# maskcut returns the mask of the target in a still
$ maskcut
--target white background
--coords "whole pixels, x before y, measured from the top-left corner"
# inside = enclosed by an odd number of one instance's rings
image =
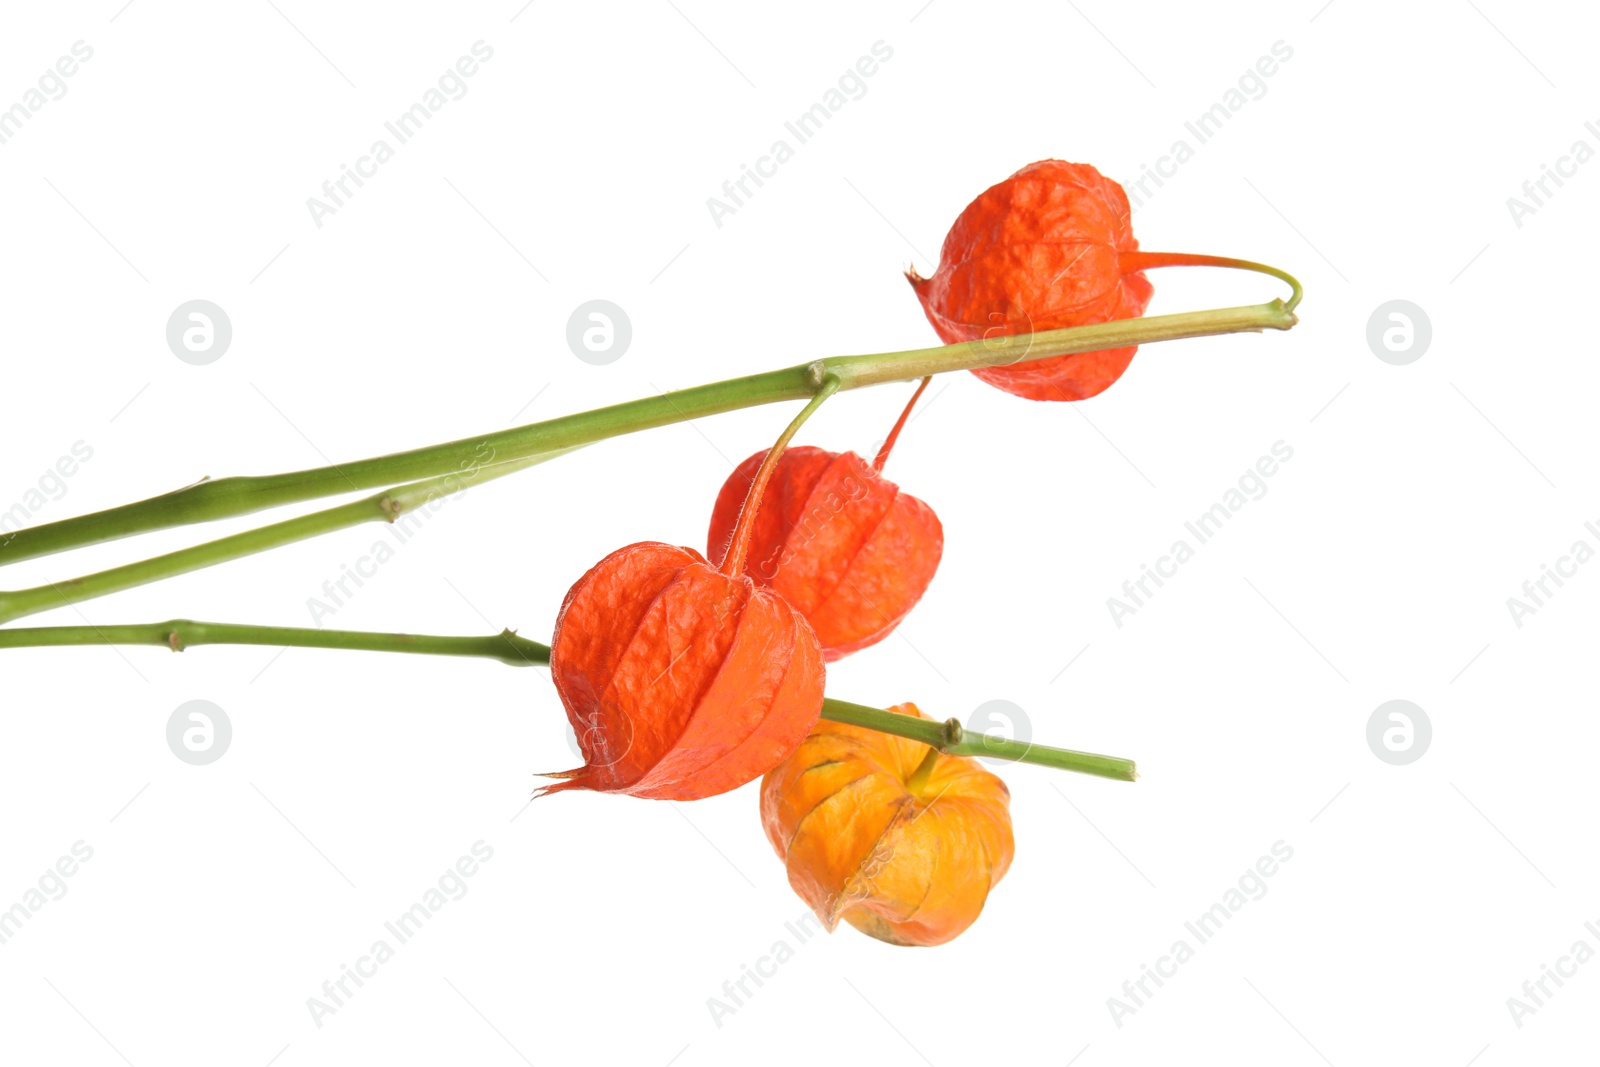
[[[1036,741],[1137,757],[1136,786],[1011,767],[1017,862],[972,930],[938,950],[897,950],[847,930],[812,940],[720,1028],[706,1006],[804,912],[758,828],[755,786],[688,806],[568,794],[523,807],[538,772],[573,765],[548,674],[499,664],[306,650],[102,648],[0,652],[0,906],[10,906],[80,839],[94,855],[0,952],[0,1059],[85,1064],[428,1062],[1147,1064],[1219,1057],[1286,1064],[1573,1062],[1592,1053],[1600,964],[1587,965],[1519,1028],[1505,1003],[1599,921],[1592,646],[1600,567],[1590,564],[1518,628],[1505,603],[1596,521],[1592,249],[1600,162],[1588,164],[1518,228],[1505,203],[1597,121],[1593,12],[1573,3],[1027,4],[945,0],[769,7],[707,1],[429,5],[110,2],[9,8],[0,44],[0,105],[10,106],[79,39],[94,56],[0,151],[4,376],[0,510],[20,501],[78,440],[94,454],[31,521],[61,519],[213,477],[356,459],[817,357],[935,343],[900,270],[930,271],[946,228],[972,196],[1030,161],[1055,155],[1133,179],[1280,40],[1294,56],[1135,216],[1144,248],[1254,257],[1297,272],[1308,292],[1294,332],[1150,346],[1111,391],[1080,405],[1027,403],[960,374],[936,383],[888,471],[941,514],[948,541],[939,577],[899,635],[830,669],[829,691],[865,703],[914,700],[940,718],[1004,698],[1026,709]],[[731,464],[771,442],[790,408],[755,409],[610,442],[453,500],[326,625],[470,634],[508,625],[544,639],[566,587],[605,552],[639,539],[702,545],[710,505]],[[193,618],[309,626],[307,600],[386,533],[369,526],[29,621],[69,625]],[[479,839],[495,852],[454,902],[319,1029],[305,1005]],[[1119,629],[1105,603],[1280,440],[1295,454],[1214,541]],[[305,205],[479,39],[495,54],[417,137],[318,229]],[[720,229],[704,204],[881,39],[894,57]],[[1119,1028],[1106,1005],[1279,840],[1295,854],[1229,925]],[[260,515],[7,567],[6,589],[59,580],[267,520]],[[866,452],[894,418],[908,385],[837,397],[804,431],[806,442]],[[1158,271],[1153,313],[1270,299],[1276,282],[1223,272]],[[168,314],[195,297],[227,309],[235,340],[215,365],[186,366],[165,345]],[[614,365],[580,363],[564,342],[568,314],[593,297],[625,307],[635,339]],[[219,763],[192,768],[165,746],[168,715],[195,697],[225,708],[235,737]],[[1409,767],[1380,763],[1364,739],[1376,705],[1415,700],[1433,720],[1432,748]],[[1368,315],[1395,297],[1426,309],[1434,341],[1418,363],[1391,367],[1366,346]]]

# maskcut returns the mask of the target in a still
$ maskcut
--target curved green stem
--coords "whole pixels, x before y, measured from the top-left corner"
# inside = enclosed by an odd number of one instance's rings
[[[57,607],[66,606],[204,568],[368,522],[391,522],[430,502],[471,488],[472,484],[492,480],[550,459],[559,452],[519,460],[467,468],[445,476],[401,486],[357,501],[100,572],[22,590],[0,592],[0,624]]]
[[[748,548],[765,490],[773,472],[787,447],[802,426],[821,405],[839,389],[840,383],[836,377],[825,376],[821,387],[807,405],[795,416],[768,451],[750,483],[720,568],[725,575],[738,576],[743,574]]]
[[[920,796],[933,772],[942,753],[938,748],[930,746],[922,759],[905,782],[906,790],[914,796]]]
[[[147,624],[0,629],[0,648],[83,646],[103,644],[163,646],[177,652],[197,645],[222,644],[341,649],[487,658],[514,666],[549,666],[549,647],[507,631],[487,637],[461,637],[229,624],[179,619]],[[1131,760],[967,733],[955,719],[939,722],[833,699],[825,699],[820,717],[915,740],[949,755],[988,757],[1043,766],[1122,781],[1134,781],[1138,774]]]
[[[1297,321],[1291,307],[1279,299],[1264,304],[1122,320],[1025,335],[990,338],[954,345],[869,355],[833,357],[789,368],[700,386],[483,435],[384,456],[284,474],[208,480],[144,501],[17,531],[0,540],[0,565],[151,531],[238,516],[267,508],[449,474],[487,450],[502,462],[532,458],[608,438],[747,407],[813,397],[829,376],[838,378],[840,391],[935,374],[1192,337],[1291,328]]]
[[[1119,264],[1123,273],[1170,266],[1204,266],[1245,270],[1272,276],[1287,283],[1291,288],[1291,296],[1284,306],[1287,311],[1293,312],[1303,297],[1302,286],[1295,277],[1275,267],[1248,260],[1199,254],[1150,252],[1123,252],[1119,256]]]

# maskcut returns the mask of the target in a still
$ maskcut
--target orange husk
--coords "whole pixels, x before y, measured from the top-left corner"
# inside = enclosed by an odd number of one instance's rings
[[[788,449],[779,460],[766,487],[752,530],[747,571],[754,580],[779,594],[805,616],[817,634],[828,662],[883,640],[921,599],[936,572],[942,553],[944,531],[930,506],[900,489],[854,452],[835,453],[804,445]],[[748,457],[726,480],[715,503],[708,533],[708,559],[721,562],[763,452]]]
[[[831,931],[841,919],[871,936],[898,945],[940,945],[959,935],[978,918],[990,892],[1009,869],[1014,850],[1008,790],[1003,781],[971,759],[937,754],[925,780],[907,785],[930,750],[919,742],[827,720],[821,721],[795,753],[764,776],[761,791],[762,822],[768,839],[786,866],[791,886]],[[914,704],[902,704],[889,710],[927,719]]]
[[[548,776],[564,779],[539,794],[584,789],[658,799],[691,800],[722,793],[753,780],[794,752],[818,719],[823,701],[824,669],[820,646],[807,621],[783,600],[743,575],[725,575],[691,549],[644,541],[621,549],[604,558],[571,588],[556,623],[549,666],[585,759],[584,767]]]
[[[1124,254],[1137,252],[1129,203],[1122,187],[1089,165],[1046,159],[1028,166],[981,194],[961,212],[944,241],[939,266],[930,278],[910,272],[907,276],[931,324],[946,344],[1057,329],[1142,316],[1154,289],[1142,271],[1120,261]],[[976,369],[978,378],[1015,395],[1042,401],[1077,401],[1099,394],[1124,373],[1138,348],[1133,347],[1059,356]]]

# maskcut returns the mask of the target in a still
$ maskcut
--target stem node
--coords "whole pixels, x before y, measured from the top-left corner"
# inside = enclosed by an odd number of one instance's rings
[[[210,479],[140,502],[19,530],[0,541],[0,565],[157,530],[222,519],[341,493],[440,478],[482,464],[484,448],[492,449],[493,465],[484,471],[490,477],[600,440],[746,407],[818,396],[835,380],[842,390],[1016,362],[1016,349],[980,340],[933,348],[829,358],[779,370],[714,383],[405,452],[269,476]],[[1257,264],[1248,265],[1287,282],[1295,292],[1290,300],[1077,326],[1010,338],[1030,360],[1201,336],[1291,328],[1300,295],[1299,283],[1283,272]],[[11,598],[0,594],[0,617]],[[452,493],[462,487],[454,480],[444,486]]]
[[[495,660],[514,667],[549,666],[550,647],[521,637],[509,628],[494,636],[467,637],[262,626],[174,619],[148,624],[63,626],[34,628],[0,628],[0,649],[98,645],[163,645],[180,652],[188,645],[233,645],[295,647],[473,657]],[[1131,760],[1022,742],[970,740],[956,718],[940,722],[828,698],[823,701],[821,718],[900,736],[953,756],[985,756],[1044,766],[1121,781],[1134,781],[1138,774]],[[930,771],[935,761],[930,757],[923,759]]]
[[[961,744],[964,739],[964,730],[958,719],[951,717],[943,723],[943,730],[944,740],[941,748],[946,751]]]

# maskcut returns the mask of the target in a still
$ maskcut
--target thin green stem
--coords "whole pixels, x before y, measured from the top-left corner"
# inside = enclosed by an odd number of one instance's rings
[[[1135,781],[1138,776],[1134,760],[1050,747],[1028,741],[1006,739],[980,733],[970,733],[954,718],[942,722],[914,718],[885,710],[829,699],[824,701],[823,718],[897,735],[920,742],[949,755],[983,757],[1013,762],[1029,763],[1122,781]]]
[[[82,646],[103,644],[164,646],[175,652],[202,645],[239,645],[338,649],[491,658],[513,666],[548,665],[549,646],[524,638],[509,630],[493,636],[479,637],[423,635],[216,623],[176,619],[148,624],[22,628],[0,629],[0,648]]]
[[[147,500],[13,532],[0,541],[0,565],[151,531],[226,518],[356,490],[373,489],[457,472],[487,451],[499,462],[525,459],[608,438],[752,406],[813,397],[829,375],[838,379],[841,391],[935,374],[1192,337],[1291,328],[1298,320],[1282,299],[1264,304],[1115,321],[1026,335],[989,338],[955,345],[869,355],[833,357],[785,369],[700,386],[478,436],[389,455],[289,473],[208,480]]]
[[[256,645],[359,650],[487,658],[514,666],[549,666],[549,647],[508,631],[485,637],[460,637],[229,624],[179,619],[147,624],[0,629],[0,648],[83,646],[103,644],[163,646],[175,651],[206,644]],[[969,733],[954,719],[938,722],[838,700],[825,699],[820,717],[915,740],[948,755],[988,757],[1033,764],[1122,781],[1136,780],[1135,762],[1130,760]]]
[[[836,377],[827,376],[816,394],[787,426],[768,451],[750,484],[721,566],[722,573],[732,576],[742,575],[754,526],[767,485],[784,451],[802,426],[821,405],[839,389],[840,383]]]
[[[930,746],[922,759],[905,782],[907,791],[914,795],[920,795],[927,783],[942,754],[938,748]]]
[[[69,605],[190,572],[368,522],[391,522],[430,502],[551,459],[559,452],[506,462],[466,468],[450,474],[394,488],[360,500],[100,572],[22,590],[0,592],[0,624],[57,607]]]
[[[1298,280],[1286,272],[1271,266],[1248,260],[1199,254],[1150,252],[1123,252],[1119,256],[1119,265],[1124,273],[1154,268],[1173,266],[1203,266],[1245,270],[1272,276],[1290,285],[1291,296],[1284,308],[1292,313],[1303,297],[1303,290]]]

